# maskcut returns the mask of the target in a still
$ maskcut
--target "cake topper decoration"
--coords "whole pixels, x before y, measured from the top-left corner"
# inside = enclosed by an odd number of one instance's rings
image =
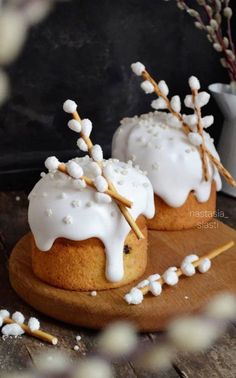
[[[169,122],[170,126],[182,128],[185,134],[188,135],[189,140],[193,145],[198,146],[202,162],[204,180],[209,181],[209,173],[208,160],[210,160],[213,164],[224,177],[231,186],[236,186],[236,181],[228,171],[224,167],[221,163],[220,160],[215,157],[206,146],[204,136],[204,129],[212,125],[214,120],[213,116],[202,117],[201,112],[201,108],[207,104],[211,96],[206,91],[199,92],[200,86],[199,80],[193,76],[189,78],[189,85],[191,90],[191,94],[186,96],[184,102],[186,107],[193,109],[194,113],[191,115],[185,115],[180,113],[181,109],[181,102],[179,96],[175,96],[170,99],[168,97],[169,89],[166,83],[162,80],[157,84],[155,80],[150,75],[143,64],[139,62],[131,64],[132,71],[138,76],[142,76],[144,81],[141,85],[142,88],[147,94],[155,92],[159,98],[151,102],[151,105],[155,110],[166,109],[170,112]]]
[[[170,267],[164,272],[162,276],[158,274],[154,274],[150,276],[146,279],[142,281],[135,287],[131,289],[129,293],[124,296],[124,300],[129,304],[140,304],[143,300],[145,295],[150,292],[155,296],[159,296],[162,292],[162,286],[165,284],[170,286],[174,286],[178,283],[179,279],[182,275],[189,277],[193,276],[196,272],[196,267],[200,273],[206,273],[210,269],[211,265],[211,260],[229,249],[234,246],[234,242],[231,241],[213,250],[202,257],[198,257],[197,255],[193,254],[186,256],[182,262],[180,268],[174,267]]]
[[[78,133],[80,137],[77,142],[78,147],[83,151],[88,151],[89,156],[93,159],[93,171],[97,173],[97,177],[93,180],[83,175],[83,169],[75,162],[71,161],[66,165],[58,161],[56,157],[51,157],[46,160],[45,164],[48,169],[57,170],[70,176],[75,179],[83,180],[88,185],[94,188],[99,192],[98,197],[99,201],[104,200],[108,203],[109,199],[103,196],[109,196],[116,200],[118,207],[130,226],[133,230],[138,238],[143,240],[144,236],[127,208],[132,206],[132,202],[119,195],[114,185],[108,176],[108,167],[106,170],[106,174],[103,173],[103,152],[101,146],[97,144],[94,146],[90,138],[90,134],[92,130],[92,122],[88,119],[81,119],[77,110],[77,104],[71,100],[66,100],[63,105],[64,111],[73,115],[73,119],[68,122],[68,127],[72,130]]]

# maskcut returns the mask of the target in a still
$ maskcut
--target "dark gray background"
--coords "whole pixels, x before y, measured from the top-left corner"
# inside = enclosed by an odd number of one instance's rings
[[[188,92],[187,79],[192,74],[198,75],[204,89],[212,82],[228,82],[227,72],[220,65],[218,55],[213,49],[202,32],[194,28],[192,19],[177,8],[175,1],[165,2],[161,0],[76,0],[64,3],[59,3],[53,13],[42,23],[32,29],[24,49],[16,62],[8,69],[12,84],[12,98],[0,111],[0,187],[23,187],[32,183],[36,178],[36,173],[43,168],[43,160],[49,155],[56,154],[60,159],[71,157],[78,153],[76,149],[76,134],[68,130],[66,126],[68,117],[62,112],[62,104],[65,99],[72,98],[78,102],[82,117],[90,117],[94,124],[92,139],[103,146],[106,156],[109,156],[112,134],[118,126],[120,118],[150,111],[151,96],[146,96],[140,88],[140,80],[131,73],[130,64],[137,60],[141,60],[156,79],[165,79],[169,85],[172,94],[184,95]],[[223,119],[213,99],[210,104],[206,110],[207,114],[214,113],[216,122],[209,132],[218,140]]]

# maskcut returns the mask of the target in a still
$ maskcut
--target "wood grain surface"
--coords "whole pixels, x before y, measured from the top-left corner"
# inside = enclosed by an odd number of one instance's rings
[[[76,326],[72,326],[52,319],[36,311],[20,299],[11,288],[8,279],[8,257],[16,242],[28,231],[27,216],[27,193],[22,191],[0,192],[0,307],[8,309],[12,312],[18,310],[23,312],[26,317],[35,316],[41,320],[41,328],[60,337],[60,343],[56,349],[64,352],[71,360],[76,361],[93,352],[96,345],[97,332]],[[233,322],[223,337],[206,352],[195,355],[183,354],[178,355],[175,362],[168,371],[155,374],[140,371],[128,358],[114,364],[115,376],[122,378],[216,378],[236,378],[236,329]],[[54,347],[45,345],[27,335],[20,339],[3,341],[0,337],[0,375],[6,371],[22,371],[25,367],[37,365],[38,355],[42,352],[46,352],[49,356]],[[220,220],[232,227],[236,227],[236,200],[225,195],[219,193],[217,207],[222,211],[219,215]],[[155,345],[159,343],[162,338],[163,332],[140,334],[139,339],[141,345],[146,344]],[[76,334],[81,336],[80,348],[78,352],[73,351]]]
[[[175,287],[165,287],[161,296],[157,298],[150,294],[146,295],[142,304],[134,306],[128,305],[123,298],[126,293],[141,280],[117,289],[98,291],[96,297],[92,297],[89,292],[84,292],[64,290],[53,287],[41,281],[33,274],[31,266],[31,234],[27,234],[17,244],[13,250],[10,260],[9,268],[11,284],[20,297],[37,310],[58,320],[85,327],[100,329],[115,320],[123,319],[133,321],[141,332],[155,331],[162,330],[171,319],[184,313],[196,311],[213,296],[222,291],[236,292],[236,245],[232,248],[213,260],[212,268],[205,274],[198,273],[191,278],[183,277]],[[215,220],[206,225],[201,229],[194,229],[174,232],[160,231],[149,231],[148,266],[143,278],[155,273],[162,273],[170,266],[180,266],[184,257],[193,252],[201,256],[215,248],[231,240],[236,241],[236,231]]]

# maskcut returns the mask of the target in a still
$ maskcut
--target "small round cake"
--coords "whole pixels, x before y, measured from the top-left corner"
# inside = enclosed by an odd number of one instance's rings
[[[139,240],[121,212],[116,202],[104,192],[97,191],[93,188],[86,185],[83,179],[75,179],[57,170],[44,174],[29,195],[29,210],[28,215],[29,223],[32,233],[32,265],[34,274],[43,281],[49,284],[63,289],[88,291],[114,288],[127,284],[140,277],[145,271],[147,260],[147,233],[146,218],[152,218],[155,212],[153,191],[150,181],[141,170],[136,169],[130,164],[122,163],[115,159],[103,160],[104,175],[113,183],[119,194],[133,202],[132,207],[129,211],[145,237]],[[86,156],[82,158],[76,158],[71,161],[83,169],[83,174],[95,182],[97,175],[94,162],[90,157]]]
[[[199,147],[193,144],[181,128],[173,125],[170,121],[171,114],[164,112],[155,111],[131,118],[126,118],[121,121],[121,125],[117,130],[113,138],[112,151],[113,158],[117,158],[123,161],[132,161],[139,167],[146,172],[153,186],[155,197],[155,203],[156,213],[154,218],[148,221],[149,228],[159,230],[179,230],[200,226],[213,218],[215,214],[216,206],[216,191],[221,190],[221,179],[217,169],[208,158],[207,165],[208,163],[209,180],[206,181],[203,176],[203,170],[201,156],[199,152]],[[220,159],[214,146],[213,140],[207,132],[203,131],[206,146],[213,156]]]

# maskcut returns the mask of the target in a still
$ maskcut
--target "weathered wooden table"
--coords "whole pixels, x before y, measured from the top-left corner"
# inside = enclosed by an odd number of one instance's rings
[[[76,360],[88,353],[92,350],[96,339],[96,332],[66,325],[36,313],[35,311],[20,300],[10,287],[7,268],[8,258],[12,248],[19,238],[28,231],[27,216],[27,210],[28,202],[26,193],[22,192],[0,192],[0,308],[6,308],[12,312],[17,310],[21,311],[27,316],[35,316],[40,318],[43,329],[60,337],[60,344],[56,348],[61,350],[68,355],[72,360]],[[236,333],[235,324],[229,325],[228,331],[208,352],[192,356],[181,354],[176,358],[175,363],[169,371],[157,374],[145,373],[137,370],[129,360],[125,361],[115,366],[116,376],[128,378],[139,377],[151,377],[170,378],[185,377],[198,378],[212,378],[217,377],[232,378],[236,377]],[[25,336],[20,339],[5,340],[0,339],[0,377],[2,372],[15,370],[20,371],[29,366],[37,365],[37,358],[40,352],[50,352],[54,348],[40,342],[30,337]],[[219,219],[235,229],[236,223],[236,200],[222,194],[218,196]],[[149,333],[140,336],[140,342],[158,343],[161,337],[161,333]],[[81,339],[79,351],[74,351],[75,339],[75,335],[80,335]]]

